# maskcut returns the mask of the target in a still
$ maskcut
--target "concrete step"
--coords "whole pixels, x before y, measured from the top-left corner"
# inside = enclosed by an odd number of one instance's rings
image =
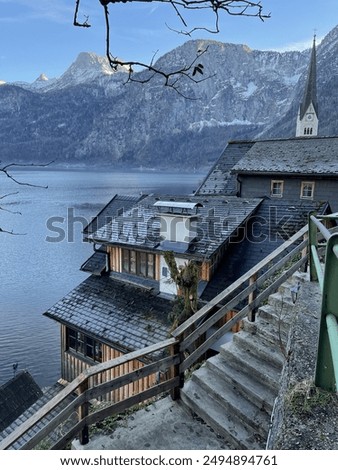
[[[283,294],[279,292],[270,295],[268,301],[269,305],[274,308],[275,308],[277,316],[278,315],[283,314],[287,314],[294,309],[294,304],[292,301],[291,296],[291,292],[289,296],[285,293]]]
[[[218,354],[207,361],[205,366],[212,370],[214,374],[221,376],[222,379],[231,385],[237,388],[238,392],[244,397],[255,405],[260,409],[266,411],[270,416],[272,411],[276,394],[263,384],[257,381],[254,375],[249,375],[240,370],[235,364],[231,364],[223,359],[222,355]]]
[[[286,331],[281,330],[281,337],[280,339],[279,334],[278,327],[261,318],[257,318],[255,322],[251,322],[246,319],[243,320],[243,330],[251,333],[259,337],[262,342],[266,344],[278,345],[281,338],[282,344],[285,346],[287,343],[288,336]]]
[[[297,278],[292,278],[285,282],[278,288],[278,292],[282,295],[288,298],[292,303],[292,292],[298,292],[301,288],[301,286],[304,281],[302,281]]]
[[[250,353],[259,360],[269,363],[276,367],[277,369],[282,370],[284,363],[284,357],[279,347],[270,343],[267,344],[264,342],[255,334],[243,330],[233,335],[233,342],[241,349]]]
[[[192,377],[193,381],[197,382],[207,395],[211,396],[213,400],[223,407],[232,417],[240,422],[248,431],[262,436],[262,440],[266,438],[269,429],[270,417],[266,412],[259,409],[251,402],[244,397],[236,387],[231,385],[213,372],[210,368],[204,367],[200,367]]]
[[[302,272],[298,271],[294,273],[289,281],[290,282],[298,282],[298,280],[301,284],[305,282],[309,282],[310,280],[310,273],[308,272]]]
[[[267,304],[259,307],[258,311],[256,315],[256,320],[261,319],[274,326],[278,331],[279,326],[285,334],[288,334],[291,325],[294,318],[294,312],[290,310],[288,315],[283,313],[280,317],[276,313],[276,309]]]
[[[209,395],[205,391],[196,381],[188,380],[181,391],[181,401],[192,410],[200,417],[216,432],[225,438],[230,447],[234,450],[243,450],[248,449],[252,450],[265,449],[265,442],[260,435],[256,435],[249,431],[222,406]]]
[[[278,391],[279,385],[280,369],[264,361],[258,359],[252,354],[244,350],[240,349],[232,342],[220,347],[220,353],[225,360],[231,364],[236,364],[237,369],[244,373],[255,376],[256,380],[267,387],[272,391]]]
[[[289,279],[279,286],[278,291],[280,294],[284,294],[289,297],[291,297],[291,289],[294,285],[297,282],[295,281],[294,283],[292,279]]]

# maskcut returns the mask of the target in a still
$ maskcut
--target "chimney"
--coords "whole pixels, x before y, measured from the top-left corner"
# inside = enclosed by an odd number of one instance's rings
[[[161,248],[169,250],[183,252],[187,250],[191,242],[197,235],[198,208],[203,206],[199,203],[179,201],[158,201],[153,205],[159,209],[160,227],[160,235],[162,239]]]

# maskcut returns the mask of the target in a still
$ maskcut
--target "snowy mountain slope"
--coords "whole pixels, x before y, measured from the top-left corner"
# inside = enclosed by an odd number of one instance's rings
[[[269,129],[269,134],[281,137],[294,135],[293,124],[303,88],[309,59],[309,51],[280,53],[271,51],[255,51],[244,45],[225,44],[214,41],[195,40],[173,50],[158,60],[157,66],[169,70],[178,64],[187,64],[194,58],[198,50],[207,49],[201,58],[206,76],[211,78],[198,84],[183,79],[180,90],[192,99],[186,99],[171,89],[164,86],[159,76],[148,84],[126,83],[127,74],[123,71],[113,73],[105,59],[89,53],[82,53],[60,78],[49,81],[42,77],[31,85],[7,84],[0,86],[0,140],[2,144],[2,160],[20,159],[27,161],[43,161],[53,159],[66,164],[136,166],[169,168],[173,166],[188,169],[208,166],[215,161],[229,139],[253,138]],[[318,62],[320,109],[325,105],[325,112],[320,122],[320,128],[325,129],[329,126],[333,134],[338,112],[331,92],[337,84],[337,54],[338,32],[337,27],[324,40],[318,51]]]

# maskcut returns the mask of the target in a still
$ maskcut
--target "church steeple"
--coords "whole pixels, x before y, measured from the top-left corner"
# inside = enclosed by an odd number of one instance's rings
[[[310,63],[306,85],[302,102],[301,102],[297,119],[296,137],[305,136],[316,136],[318,132],[318,110],[317,93],[316,52],[316,36],[314,36]]]

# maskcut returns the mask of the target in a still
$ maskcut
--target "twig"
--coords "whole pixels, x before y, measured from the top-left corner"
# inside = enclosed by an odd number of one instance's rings
[[[0,174],[1,172],[14,182],[19,185],[33,187],[46,189],[49,187],[47,186],[36,185],[34,184],[20,181],[15,178],[10,172],[11,169],[15,167],[23,167],[21,168],[28,167],[46,167],[52,164],[55,161],[52,161],[45,164],[33,164],[35,163],[27,164],[11,163],[6,165],[1,168],[0,169]],[[7,196],[2,196],[5,197]]]
[[[257,17],[263,21],[271,16],[268,14],[263,13],[263,7],[261,1],[239,0],[99,0],[104,12],[106,31],[106,55],[109,63],[113,70],[118,70],[119,66],[127,68],[128,74],[128,78],[127,82],[147,83],[156,76],[163,77],[164,86],[172,88],[185,98],[194,99],[186,96],[180,89],[180,78],[187,78],[195,83],[199,83],[214,76],[214,75],[196,79],[196,73],[203,74],[203,65],[199,63],[196,68],[195,63],[202,54],[197,53],[196,57],[189,66],[185,66],[179,67],[172,72],[166,72],[155,66],[153,60],[148,64],[136,60],[126,61],[119,59],[111,53],[110,38],[110,26],[108,5],[113,4],[138,2],[145,3],[162,3],[171,5],[174,9],[180,21],[187,30],[178,31],[168,26],[167,27],[171,30],[184,35],[190,36],[195,32],[201,30],[213,34],[219,33],[219,15],[221,11],[233,16],[244,16]],[[185,10],[211,10],[215,18],[214,28],[208,28],[204,26],[198,26],[188,29],[188,25],[182,13]],[[82,23],[78,22],[78,15],[81,0],[75,0],[74,25],[82,27],[89,27],[88,18]],[[134,73],[135,67],[140,67],[151,74],[145,78],[135,78]]]

